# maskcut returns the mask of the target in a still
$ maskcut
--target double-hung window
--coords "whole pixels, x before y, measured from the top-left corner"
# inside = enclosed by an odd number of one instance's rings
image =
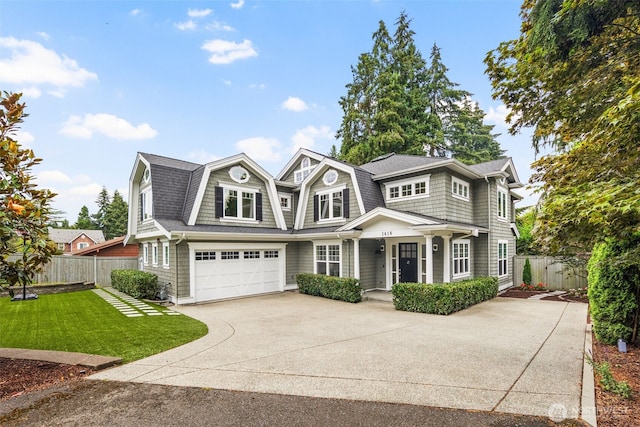
[[[469,240],[462,239],[464,240],[456,240],[452,242],[453,250],[453,276],[456,277],[468,276],[470,272],[470,244]]]
[[[341,255],[340,244],[336,242],[335,244],[316,244],[314,253],[315,257],[315,274],[322,274],[332,276],[340,276],[340,265]]]
[[[153,243],[152,246],[152,264],[153,266],[157,266],[158,264],[158,247],[157,243]]]
[[[169,242],[163,242],[162,245],[162,266],[166,268],[170,266]]]
[[[144,265],[148,265],[149,263],[149,255],[148,244],[143,244],[143,261]]]
[[[344,188],[339,188],[337,189],[325,190],[321,192],[318,192],[314,198],[314,207],[316,211],[314,215],[316,221],[323,221],[340,220],[348,217],[348,213],[346,211],[348,208],[348,190]]]
[[[508,213],[507,202],[508,198],[507,191],[501,188],[498,188],[497,195],[497,217],[500,219],[508,219]]]
[[[141,191],[141,221],[145,221],[151,219],[153,214],[152,209],[152,192],[151,187]]]
[[[245,187],[238,187],[229,185],[215,187],[215,207],[216,217],[230,220],[249,221],[255,220],[262,221],[262,195],[259,190]]]
[[[508,275],[508,242],[502,240],[498,242],[498,276],[500,277]]]

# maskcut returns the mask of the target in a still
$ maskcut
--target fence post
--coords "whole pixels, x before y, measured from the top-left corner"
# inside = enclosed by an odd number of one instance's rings
[[[94,279],[93,281],[94,285],[97,284],[97,255],[95,255],[93,256],[94,260]]]

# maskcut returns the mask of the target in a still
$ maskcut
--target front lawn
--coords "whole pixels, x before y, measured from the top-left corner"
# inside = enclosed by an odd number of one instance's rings
[[[9,297],[0,298],[0,347],[37,349],[67,351],[121,357],[125,363],[140,359],[192,341],[207,333],[207,326],[201,322],[183,315],[174,315],[126,317],[103,299],[90,290],[66,293],[42,295],[36,300],[20,301],[11,302]]]

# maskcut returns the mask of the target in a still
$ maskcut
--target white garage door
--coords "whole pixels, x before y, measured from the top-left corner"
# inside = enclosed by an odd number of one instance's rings
[[[251,249],[225,248],[221,249],[213,248],[194,249],[192,253],[194,266],[195,298],[197,302],[246,296],[279,291],[284,290],[284,249],[267,249],[261,248]]]

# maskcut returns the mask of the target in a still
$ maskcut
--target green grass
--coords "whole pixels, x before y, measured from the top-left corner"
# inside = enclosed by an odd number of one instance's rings
[[[67,293],[42,295],[36,300],[20,301],[13,302],[7,297],[0,298],[0,347],[67,351],[121,357],[125,363],[140,359],[195,340],[207,333],[207,326],[201,322],[183,315],[177,316],[146,316],[130,318],[125,316],[92,291],[80,291]]]

